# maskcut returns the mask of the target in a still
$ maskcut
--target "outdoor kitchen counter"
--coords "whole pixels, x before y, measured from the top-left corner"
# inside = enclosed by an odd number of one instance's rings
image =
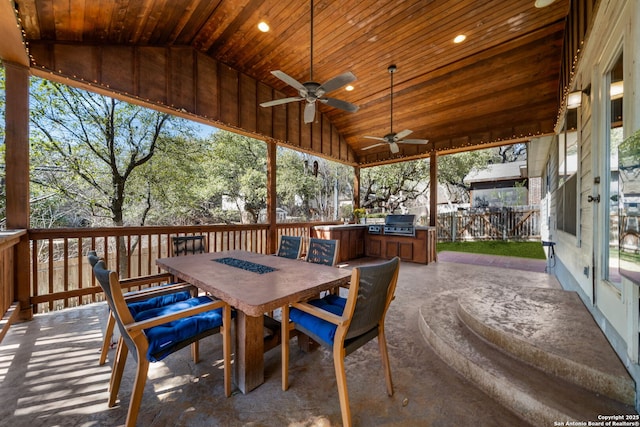
[[[368,256],[390,259],[397,255],[404,261],[424,264],[428,264],[437,260],[436,249],[437,236],[435,227],[425,226],[415,226],[415,236],[409,236],[365,233],[365,255]]]
[[[325,239],[332,239],[339,240],[339,252],[336,263],[343,263],[351,259],[359,258],[365,256],[365,236],[367,232],[367,225],[363,224],[343,224],[339,225],[317,226],[313,227],[313,237]]]
[[[339,225],[317,226],[313,228],[314,237],[339,240],[340,248],[337,263],[344,263],[351,259],[367,256],[390,259],[397,255],[404,261],[426,264],[437,261],[436,248],[437,236],[435,227],[425,226],[415,226],[415,236],[406,236],[375,234],[368,233],[368,224],[345,224]]]

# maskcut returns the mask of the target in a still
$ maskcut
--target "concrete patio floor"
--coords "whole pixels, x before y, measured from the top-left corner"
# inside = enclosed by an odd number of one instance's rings
[[[492,265],[488,266],[448,262],[445,255],[439,262],[426,265],[402,263],[396,296],[387,315],[386,328],[395,394],[390,398],[386,394],[377,343],[371,342],[346,358],[347,378],[353,421],[356,426],[520,426],[530,424],[499,404],[447,365],[424,339],[419,328],[420,311],[425,301],[441,291],[463,290],[483,285],[561,289],[554,277],[544,273]],[[32,321],[14,325],[0,345],[0,426],[122,426],[126,417],[132,383],[130,379],[136,363],[129,359],[120,391],[118,406],[107,408],[108,386],[111,360],[103,367],[97,365],[107,311],[104,304],[93,305],[37,316]],[[285,393],[280,388],[280,351],[278,347],[265,354],[265,383],[245,396],[236,390],[230,398],[224,398],[220,358],[222,354],[220,336],[206,338],[200,346],[201,362],[193,365],[187,348],[151,366],[138,421],[139,426],[334,426],[342,425],[331,353],[321,348],[309,354],[299,351],[294,338],[291,342],[290,387]],[[376,261],[369,259],[359,259],[349,267]],[[590,343],[576,343],[586,348]]]

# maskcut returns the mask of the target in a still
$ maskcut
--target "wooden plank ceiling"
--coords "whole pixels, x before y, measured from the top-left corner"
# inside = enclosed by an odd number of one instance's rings
[[[341,88],[327,95],[358,105],[358,112],[350,113],[323,105],[318,108],[332,123],[354,153],[355,163],[365,166],[427,155],[433,149],[446,153],[470,149],[477,145],[501,144],[553,133],[559,106],[559,80],[563,33],[570,0],[557,0],[548,7],[536,8],[533,0],[413,0],[393,1],[371,0],[355,1],[315,0],[313,38],[313,80],[322,83],[346,71],[352,71],[357,78],[350,93]],[[301,82],[309,81],[311,64],[310,0],[14,0],[27,46],[45,42],[110,46],[189,47],[281,92],[285,96],[297,96],[296,91],[271,74],[271,70],[281,70]],[[363,149],[377,142],[363,138],[368,135],[381,137],[390,132],[390,80],[387,67],[395,63],[393,107],[393,131],[414,130],[408,138],[430,139],[429,145],[401,144],[399,154],[392,154],[386,145],[367,150]],[[261,33],[256,26],[262,19],[272,27],[268,33]],[[454,44],[452,39],[459,34],[467,35],[464,43]]]

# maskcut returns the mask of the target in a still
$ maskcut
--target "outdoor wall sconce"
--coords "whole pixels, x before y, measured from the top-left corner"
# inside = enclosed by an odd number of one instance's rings
[[[567,97],[567,109],[576,109],[581,106],[582,95],[590,96],[591,85],[588,85],[585,89],[572,92],[569,93]]]

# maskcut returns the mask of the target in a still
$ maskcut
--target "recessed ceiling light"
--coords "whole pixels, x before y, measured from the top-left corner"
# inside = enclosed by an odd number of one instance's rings
[[[260,21],[258,25],[258,29],[262,32],[268,32],[270,29],[269,25],[264,21]]]
[[[534,4],[536,8],[543,8],[548,6],[555,2],[555,0],[536,0]]]
[[[461,34],[457,36],[453,39],[454,43],[459,43],[463,42],[466,38],[466,36],[462,34]]]
[[[351,91],[354,90],[354,87],[351,85],[349,85],[345,87],[346,92],[347,91]]]

